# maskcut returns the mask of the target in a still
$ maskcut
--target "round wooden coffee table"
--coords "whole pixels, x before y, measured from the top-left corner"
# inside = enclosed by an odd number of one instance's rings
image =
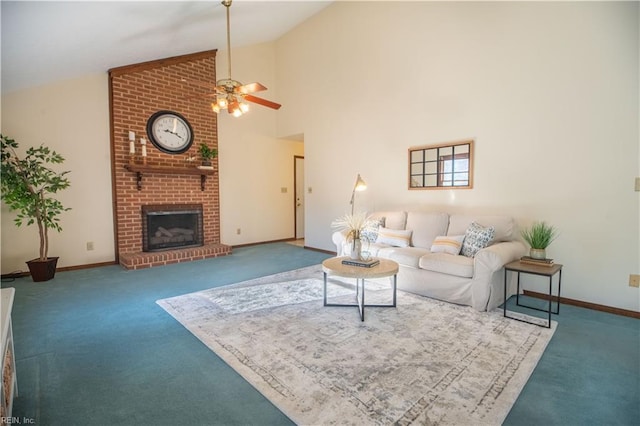
[[[386,259],[378,259],[380,263],[372,267],[355,266],[343,264],[343,260],[350,260],[350,257],[334,257],[324,260],[322,266],[324,277],[324,306],[343,307],[352,307],[357,306],[359,309],[361,320],[364,321],[364,307],[396,307],[397,293],[397,275],[399,268],[398,264],[394,261]],[[328,275],[332,275],[347,278],[356,278],[356,304],[343,304],[327,303],[327,279]],[[365,304],[365,279],[381,278],[393,276],[393,299],[392,304]]]

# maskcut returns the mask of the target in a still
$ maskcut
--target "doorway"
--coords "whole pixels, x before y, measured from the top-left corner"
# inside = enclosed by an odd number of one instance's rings
[[[294,225],[295,229],[294,234],[296,240],[304,239],[305,233],[305,225],[304,221],[305,213],[305,199],[304,166],[304,156],[294,156],[294,191],[295,195],[294,204]]]

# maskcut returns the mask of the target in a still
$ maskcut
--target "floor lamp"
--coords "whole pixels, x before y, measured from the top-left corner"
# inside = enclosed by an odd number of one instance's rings
[[[350,200],[351,208],[351,213],[353,216],[354,212],[354,205],[355,195],[356,191],[360,192],[366,190],[367,186],[363,179],[361,177],[359,173],[352,192],[351,202]]]

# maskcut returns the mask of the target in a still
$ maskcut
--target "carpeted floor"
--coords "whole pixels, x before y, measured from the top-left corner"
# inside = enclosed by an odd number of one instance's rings
[[[317,264],[330,256],[282,243],[234,249],[233,256],[137,271],[123,271],[119,265],[59,273],[53,281],[34,284],[28,277],[2,283],[2,287],[16,287],[13,319],[19,391],[14,407],[14,416],[33,420],[36,425],[280,425],[292,423],[286,416],[156,304],[157,300]],[[554,337],[505,421],[505,425],[635,425],[640,417],[640,341],[639,320],[563,305]]]

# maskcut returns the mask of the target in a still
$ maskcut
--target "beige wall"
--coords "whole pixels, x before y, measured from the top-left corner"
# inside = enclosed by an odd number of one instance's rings
[[[114,261],[114,248],[109,138],[108,79],[105,73],[10,93],[2,97],[2,133],[17,140],[22,150],[43,144],[59,152],[66,159],[58,170],[69,170],[70,188],[59,193],[58,199],[67,207],[73,209],[61,215],[62,234],[50,230],[49,256],[60,256],[58,267]],[[18,228],[13,225],[14,214],[2,203],[2,239],[1,268],[3,274],[28,270],[24,262],[38,256],[39,241],[36,225]],[[87,242],[93,242],[94,250],[87,251]]]
[[[304,143],[276,138],[276,117],[284,107],[279,112],[250,103],[250,112],[236,119],[225,112],[219,114],[218,130],[219,140],[219,154],[222,243],[234,245],[284,239],[294,237],[294,155],[303,155]],[[232,78],[245,83],[258,81],[269,89],[255,95],[279,103],[275,79],[275,48],[273,42],[232,50]],[[217,79],[228,78],[226,51],[219,51],[217,58]]]
[[[561,237],[549,247],[548,254],[564,265],[563,288],[564,297],[640,311],[640,291],[627,285],[629,273],[640,273],[639,193],[633,191],[634,177],[639,175],[638,3],[564,3],[340,2],[330,6],[277,41],[278,96],[286,107],[278,116],[279,135],[305,133],[306,184],[314,189],[307,197],[306,245],[332,250],[330,221],[348,211],[350,194],[357,173],[361,173],[370,188],[357,196],[359,205],[370,210],[411,209],[500,213],[514,215],[522,225],[542,219],[560,228]],[[475,138],[475,177],[473,190],[407,191],[407,149],[412,146],[462,139]]]

